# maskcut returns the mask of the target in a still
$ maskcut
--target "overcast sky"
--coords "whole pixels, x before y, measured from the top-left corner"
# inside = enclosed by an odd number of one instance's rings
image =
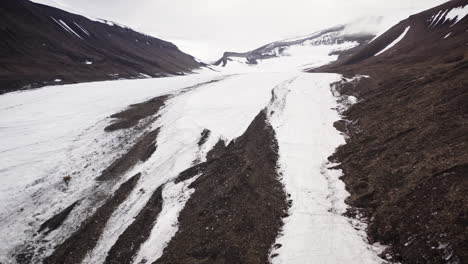
[[[389,27],[412,14],[419,12],[447,1],[445,0],[130,0],[33,0],[37,2],[46,2],[52,5],[59,6],[95,17],[111,20],[131,27],[139,31],[173,42],[183,50],[203,59],[213,59],[226,50],[233,51],[246,51],[273,41],[295,36],[306,35],[325,28],[358,20],[365,21],[360,25],[379,31]],[[377,26],[374,20],[364,19],[370,17],[385,16],[384,20]]]

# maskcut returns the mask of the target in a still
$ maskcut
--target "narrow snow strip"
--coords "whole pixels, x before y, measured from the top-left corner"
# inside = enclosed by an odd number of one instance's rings
[[[345,142],[343,136],[333,127],[333,123],[340,118],[335,110],[337,103],[330,90],[330,84],[339,80],[340,76],[336,74],[302,74],[297,79],[279,86],[274,91],[276,99],[269,107],[269,112],[273,112],[269,119],[277,134],[279,149],[279,170],[287,192],[292,200],[292,206],[289,212],[290,216],[285,219],[283,230],[276,242],[282,247],[272,247],[272,264],[300,264],[307,263],[338,264],[342,263],[353,264],[361,264],[382,263],[365,239],[365,233],[361,233],[355,230],[349,219],[342,216],[347,207],[343,200],[348,196],[343,182],[339,180],[340,171],[331,171],[327,169],[327,157],[333,153],[336,147]]]
[[[432,16],[430,26],[429,24],[429,28],[434,27],[432,26],[436,26],[435,25],[440,18],[443,13],[443,11],[439,11],[438,13]]]
[[[375,56],[378,56],[383,53],[390,49],[400,42],[406,35],[408,32],[410,28],[410,26],[408,26],[401,35],[385,48],[376,54]]]
[[[54,19],[56,18],[51,17],[56,23],[60,25],[63,29],[69,33],[74,35],[81,39],[82,39],[82,37],[70,28],[64,21],[59,19],[59,20]]]
[[[446,39],[453,33],[451,32],[447,34],[444,38],[445,39]]]
[[[163,211],[159,214],[162,215],[158,219],[156,224],[149,238],[140,250],[140,252],[135,259],[133,263],[151,263],[143,261],[147,259],[145,256],[154,255],[154,259],[161,257],[166,244],[160,242],[163,241],[169,242],[178,229],[178,226],[176,225],[178,217],[194,190],[187,187],[200,176],[197,176],[181,183],[176,184],[172,182],[165,187],[163,191],[163,200],[164,198]]]
[[[140,77],[141,76],[145,78],[153,78],[151,76],[143,73],[140,73]]]
[[[66,27],[61,23],[57,20],[55,18],[51,17],[52,21],[53,20],[61,27],[66,31],[71,34],[73,33],[71,32],[66,28],[68,27]]]
[[[87,35],[90,36],[90,33],[85,29],[81,26],[75,22],[73,22],[77,27]]]
[[[82,37],[67,25],[63,20],[59,20],[59,21],[63,26],[67,28],[69,32],[75,35],[79,38],[82,39]]]
[[[446,20],[448,20],[452,23],[451,26],[453,26],[466,17],[467,17],[468,13],[468,5],[466,5],[462,7],[462,6],[455,8],[449,11],[445,17],[446,17]]]

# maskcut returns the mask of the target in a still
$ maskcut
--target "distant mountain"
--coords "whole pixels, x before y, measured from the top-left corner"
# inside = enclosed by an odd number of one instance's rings
[[[259,60],[263,60],[287,55],[287,50],[292,47],[301,45],[306,46],[315,46],[328,45],[341,44],[345,42],[356,42],[359,46],[370,41],[375,36],[370,34],[349,34],[345,32],[345,26],[338,26],[313,33],[313,34],[292,39],[288,39],[271,43],[251,51],[242,53],[236,52],[225,52],[222,58],[215,62],[214,65],[219,65],[226,66],[231,59],[236,58],[245,58],[247,64],[257,64]]]
[[[193,57],[182,52],[173,44],[135,31],[131,29],[109,21],[93,19],[67,12],[56,8],[43,5],[24,0],[5,0],[0,2],[0,93],[21,89],[40,87],[46,85],[129,78],[158,77],[183,74],[201,66],[197,61]]]

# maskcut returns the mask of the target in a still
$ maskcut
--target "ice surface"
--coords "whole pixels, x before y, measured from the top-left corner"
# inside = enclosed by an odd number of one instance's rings
[[[377,56],[378,56],[382,54],[393,47],[397,44],[405,37],[408,32],[410,28],[410,26],[408,26],[400,36],[391,43],[385,48],[376,54],[374,55]]]
[[[287,194],[291,194],[292,206],[289,212],[290,216],[286,218],[282,233],[275,243],[283,245],[278,249],[273,249],[271,254],[280,254],[272,259],[272,263],[278,264],[326,263],[331,264],[350,263],[348,264],[382,263],[376,253],[367,243],[364,233],[356,231],[348,218],[341,215],[346,212],[347,205],[343,201],[348,196],[344,184],[339,178],[342,172],[338,170],[330,170],[326,167],[337,164],[327,164],[327,157],[333,153],[336,147],[345,143],[343,136],[333,127],[333,123],[341,118],[334,109],[338,104],[330,89],[330,84],[340,80],[342,76],[335,74],[302,74],[280,85],[274,91],[279,101],[269,106],[269,112],[274,111],[269,119],[277,134],[280,157],[280,170]]]

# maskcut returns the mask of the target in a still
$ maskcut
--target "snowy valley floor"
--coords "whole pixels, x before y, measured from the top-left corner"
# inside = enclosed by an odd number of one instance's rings
[[[44,260],[49,263],[278,263],[383,263],[377,256],[380,248],[367,244],[364,224],[345,217],[347,192],[339,178],[341,171],[332,169],[327,159],[344,140],[344,136],[334,129],[333,123],[339,119],[337,98],[332,94],[331,85],[342,79],[340,75],[268,70],[219,73],[208,71],[188,76],[146,80],[105,82],[52,87],[0,96],[0,129],[2,136],[0,144],[0,223],[0,263],[36,263]],[[118,119],[108,118],[131,104],[140,103],[158,97],[163,106],[150,115],[138,117],[138,124],[108,132],[103,130]]]

